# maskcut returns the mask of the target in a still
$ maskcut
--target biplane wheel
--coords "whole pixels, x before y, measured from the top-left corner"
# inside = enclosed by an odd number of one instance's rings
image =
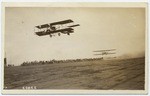
[[[70,35],[70,33],[67,33],[67,35]]]
[[[58,33],[58,37],[59,36],[62,34]]]
[[[50,36],[51,37],[52,37],[51,33]]]

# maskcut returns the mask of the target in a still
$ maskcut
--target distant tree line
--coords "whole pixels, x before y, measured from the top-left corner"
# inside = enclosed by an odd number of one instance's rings
[[[22,63],[21,66],[25,66],[36,65],[41,65],[48,64],[61,63],[66,63],[77,62],[86,61],[99,60],[104,59],[102,58],[87,58],[83,59],[74,59],[60,60],[55,60],[55,59],[47,61],[33,61],[29,62],[27,61]]]

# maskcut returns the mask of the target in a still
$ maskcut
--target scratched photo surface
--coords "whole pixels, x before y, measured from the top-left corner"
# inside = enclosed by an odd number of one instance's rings
[[[83,7],[85,8],[79,7],[10,7],[5,7],[5,15],[4,54],[4,89],[74,89],[107,90],[145,90],[145,33],[146,29],[145,28],[146,24],[145,19],[145,8],[117,8]]]

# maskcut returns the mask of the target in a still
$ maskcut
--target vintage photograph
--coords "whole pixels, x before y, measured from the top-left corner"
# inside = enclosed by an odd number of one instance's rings
[[[145,90],[145,78],[146,36],[146,11],[145,7],[77,7],[5,7],[4,44],[4,81],[4,90],[12,90],[16,89],[29,90],[49,89],[50,90],[66,89],[75,90]]]

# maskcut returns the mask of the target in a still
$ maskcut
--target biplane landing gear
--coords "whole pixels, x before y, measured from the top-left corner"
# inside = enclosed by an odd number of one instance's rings
[[[51,37],[52,37],[51,33],[50,36]]]
[[[70,33],[67,33],[67,35],[70,35]]]
[[[59,36],[62,34],[58,33],[58,37]]]

